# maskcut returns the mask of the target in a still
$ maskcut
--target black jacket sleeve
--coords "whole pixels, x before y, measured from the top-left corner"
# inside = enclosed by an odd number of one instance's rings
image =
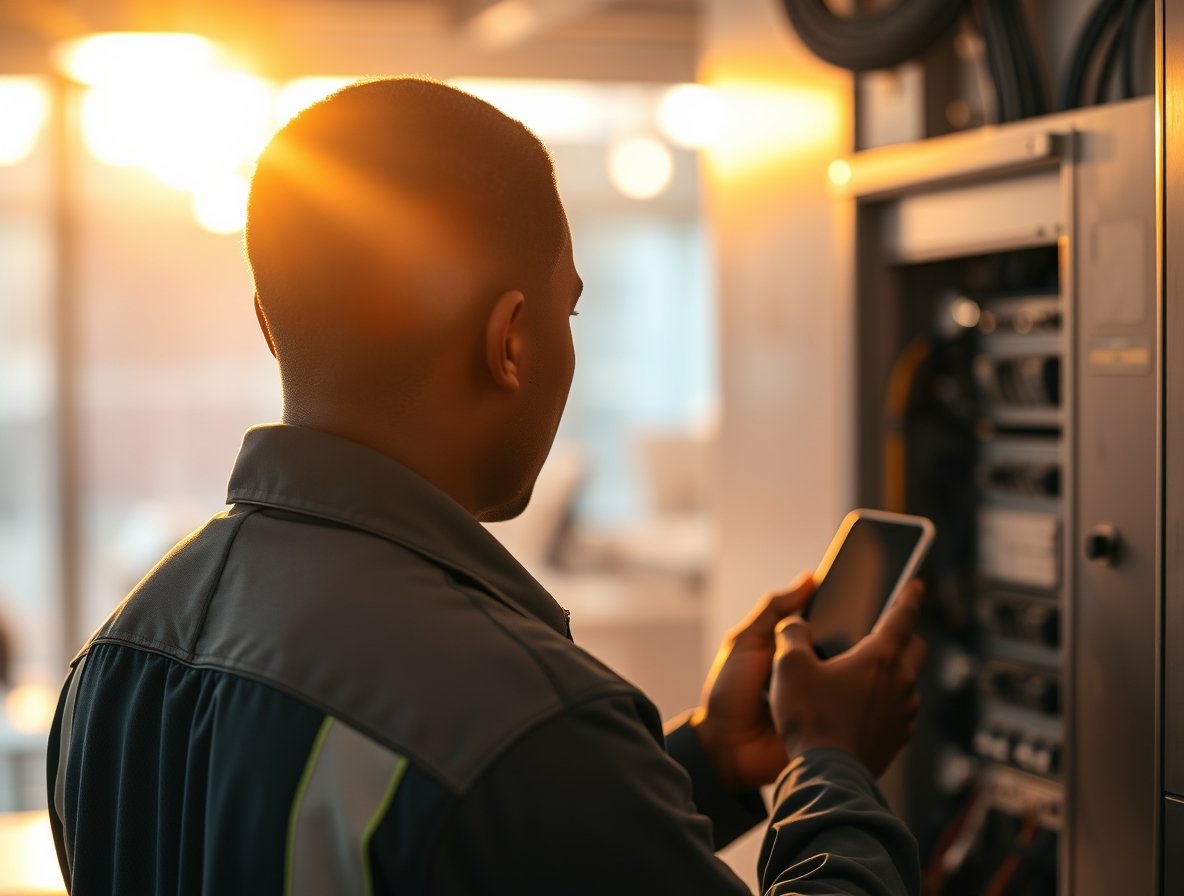
[[[759,865],[763,892],[770,894],[804,896],[847,894],[854,896],[893,896],[920,893],[920,867],[916,841],[903,822],[889,810],[867,769],[854,756],[837,749],[814,749],[795,759],[783,774],[775,790],[775,811],[763,844]]]
[[[727,789],[719,779],[690,724],[688,719],[666,735],[666,748],[671,757],[686,770],[691,780],[692,800],[697,811],[708,817],[712,823],[714,849],[720,850],[764,820],[768,814],[759,790],[737,795]]]
[[[57,807],[59,792],[58,776],[61,751],[65,745],[61,744],[61,728],[70,678],[75,674],[73,668],[62,690],[51,726],[47,746],[46,772],[47,778],[48,813],[59,864],[67,890],[71,884],[71,870],[69,866],[64,838],[64,820],[60,817]]]
[[[644,727],[630,698],[608,697],[574,707],[542,723],[506,750],[461,797],[428,856],[428,891],[443,894],[653,894],[657,893],[742,894],[749,890],[714,853],[712,822],[693,805],[691,779]],[[903,894],[916,891],[917,865],[915,844],[904,826],[884,807],[869,776],[852,757],[825,749],[796,762],[783,777],[762,857],[762,886],[766,893],[781,896],[797,893]],[[706,783],[699,773],[696,794]]]

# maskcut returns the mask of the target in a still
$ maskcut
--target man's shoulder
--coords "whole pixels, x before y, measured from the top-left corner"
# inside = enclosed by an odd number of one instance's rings
[[[232,515],[215,518],[152,571],[99,636],[162,652],[187,665],[218,669],[264,682],[336,717],[419,764],[450,787],[462,789],[508,744],[542,721],[598,697],[627,696],[645,700],[632,686],[505,595],[493,593],[479,580],[390,541],[349,527],[311,523],[292,516],[256,513],[247,521]]]

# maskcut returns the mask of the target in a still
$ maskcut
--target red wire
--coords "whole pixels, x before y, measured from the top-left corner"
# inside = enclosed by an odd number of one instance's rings
[[[1035,835],[1037,827],[1034,816],[1030,813],[1025,816],[1012,848],[986,889],[985,896],[1004,896],[1007,888],[1020,866],[1021,860],[1018,848],[1030,845]]]

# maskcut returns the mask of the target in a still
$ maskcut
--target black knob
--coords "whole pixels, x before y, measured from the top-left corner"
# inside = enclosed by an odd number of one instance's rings
[[[1109,525],[1098,525],[1087,534],[1084,544],[1084,553],[1089,560],[1105,564],[1114,564],[1117,560],[1120,544],[1120,536],[1116,529]]]

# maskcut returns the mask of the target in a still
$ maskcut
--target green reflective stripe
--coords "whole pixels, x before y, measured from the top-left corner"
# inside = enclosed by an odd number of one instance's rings
[[[372,878],[372,868],[368,857],[369,845],[375,831],[385,816],[393,800],[403,776],[408,766],[407,758],[401,758],[398,762],[391,777],[385,793],[378,807],[364,829],[360,844],[360,857],[364,883],[363,896],[372,896],[373,889]]]
[[[328,892],[342,896],[365,896],[372,891],[372,873],[368,853],[373,836],[390,806],[408,764],[405,758],[340,721],[328,718],[318,734],[300,782],[289,820],[285,896],[322,896]]]
[[[289,817],[285,863],[285,875],[284,892],[285,896],[291,896],[293,887],[296,833],[302,804],[322,747],[334,719],[330,716],[326,716],[319,729],[311,747],[310,752],[295,793]]]

